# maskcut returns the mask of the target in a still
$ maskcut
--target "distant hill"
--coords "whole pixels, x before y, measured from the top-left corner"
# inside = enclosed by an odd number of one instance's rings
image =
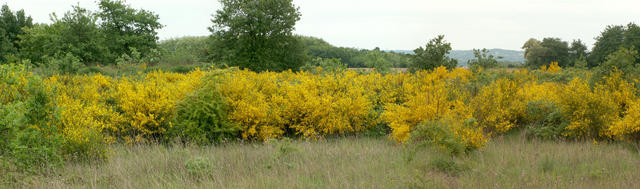
[[[504,57],[498,61],[501,61],[519,63],[525,63],[524,56],[524,51],[513,50],[499,49],[488,49],[490,53],[496,57]],[[458,60],[458,65],[462,67],[466,67],[468,61],[474,59],[473,50],[452,50],[449,55],[449,57],[453,58]],[[394,52],[409,54],[413,54],[413,50],[390,50]]]

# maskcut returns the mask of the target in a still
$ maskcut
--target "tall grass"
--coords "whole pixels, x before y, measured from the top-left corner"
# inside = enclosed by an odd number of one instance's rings
[[[233,143],[206,147],[150,145],[130,146],[118,145],[113,147],[113,156],[107,162],[72,163],[59,170],[50,173],[22,178],[3,184],[0,188],[206,188],[636,188],[640,187],[640,159],[637,152],[632,151],[620,144],[595,144],[591,142],[566,142],[530,140],[520,134],[495,138],[484,148],[465,156],[454,157],[437,153],[431,150],[397,145],[385,139],[348,137],[332,138],[319,141],[295,141],[283,140],[264,143]]]

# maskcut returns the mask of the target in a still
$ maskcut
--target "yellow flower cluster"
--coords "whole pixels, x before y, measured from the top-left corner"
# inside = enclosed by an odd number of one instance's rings
[[[98,74],[91,76],[62,76],[58,75],[47,78],[44,82],[50,86],[55,86],[55,100],[60,108],[61,120],[61,130],[67,142],[73,143],[77,146],[87,145],[94,146],[90,143],[114,143],[119,137],[129,142],[139,142],[153,137],[162,136],[171,124],[169,119],[173,113],[176,102],[189,93],[196,89],[200,84],[200,78],[205,72],[197,71],[186,74],[167,73],[155,71],[138,78],[124,78],[116,79]],[[88,151],[92,152],[95,150],[87,147]]]
[[[215,88],[225,102],[225,119],[243,128],[233,136],[251,140],[267,140],[284,136],[301,136],[308,139],[315,139],[334,134],[342,135],[360,132],[381,124],[388,126],[391,131],[389,138],[401,143],[406,142],[414,131],[425,132],[416,135],[439,138],[433,134],[439,132],[451,134],[469,149],[482,147],[488,136],[504,133],[525,124],[525,120],[540,119],[540,115],[529,115],[528,105],[539,102],[550,103],[557,107],[567,124],[562,131],[563,136],[582,138],[640,139],[640,100],[637,89],[634,84],[625,80],[620,72],[614,72],[597,84],[591,85],[585,79],[578,77],[562,82],[550,82],[537,77],[559,76],[565,72],[555,62],[539,71],[516,70],[507,76],[496,76],[489,72],[476,73],[460,68],[451,70],[441,67],[428,71],[382,75],[378,73],[360,74],[348,70],[335,73],[279,72],[257,72],[232,70],[207,72],[198,70],[186,74],[168,73],[158,71],[127,77],[115,78],[98,75],[54,76],[44,79],[45,85],[54,97],[59,113],[59,129],[68,145],[74,148],[68,150],[95,156],[104,156],[106,148],[101,146],[119,141],[128,142],[143,142],[149,140],[164,140],[173,125],[172,121],[176,114],[176,104],[207,84],[216,84]],[[25,77],[10,77],[17,81],[4,82],[1,86],[0,102],[8,102],[24,93]],[[428,130],[416,130],[417,125],[436,122],[443,129],[432,133]],[[203,79],[206,74],[216,72],[214,81]]]
[[[284,135],[301,135],[307,138],[317,138],[327,134],[337,133],[342,134],[360,131],[367,125],[375,121],[372,112],[373,105],[370,99],[373,94],[362,83],[367,81],[364,75],[360,75],[350,71],[325,75],[316,75],[302,72],[298,73],[288,72],[276,73],[272,72],[258,73],[247,71],[240,71],[229,73],[222,78],[221,92],[226,98],[231,107],[229,114],[229,119],[244,126],[242,137],[246,139],[253,138],[261,140],[266,140]]]
[[[552,73],[557,73],[561,71],[562,69],[558,64],[558,62],[550,62],[552,63],[548,66],[544,65],[543,64],[540,68],[542,71]]]

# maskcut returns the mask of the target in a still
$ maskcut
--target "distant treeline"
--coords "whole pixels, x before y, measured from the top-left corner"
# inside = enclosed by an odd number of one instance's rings
[[[212,19],[211,36],[183,37],[159,41],[156,31],[164,26],[159,23],[159,15],[143,9],[135,9],[121,0],[99,0],[97,11],[93,12],[76,5],[62,16],[52,14],[52,24],[33,23],[33,19],[22,10],[14,12],[5,4],[0,11],[0,63],[22,63],[70,73],[89,65],[122,65],[163,63],[176,65],[206,62],[223,66],[234,66],[255,71],[309,70],[318,67],[333,69],[344,67],[357,68],[371,68],[384,73],[394,67],[412,70],[427,69],[443,66],[451,68],[459,66],[468,67],[479,66],[484,67],[521,66],[519,56],[524,56],[525,66],[533,67],[547,66],[556,61],[562,67],[594,68],[604,64],[614,65],[619,69],[636,69],[640,44],[640,27],[633,23],[609,26],[597,37],[593,49],[589,50],[580,39],[569,42],[557,38],[531,39],[525,42],[522,55],[517,51],[502,51],[498,49],[474,49],[470,51],[452,51],[451,44],[445,41],[443,35],[432,39],[424,46],[409,52],[385,51],[375,48],[370,50],[334,46],[319,38],[293,35],[295,23],[300,19],[301,13],[291,0],[258,1],[236,0],[220,0],[224,8],[215,12]]]

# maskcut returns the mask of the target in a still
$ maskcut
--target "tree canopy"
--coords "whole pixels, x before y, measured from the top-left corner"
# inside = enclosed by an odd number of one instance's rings
[[[451,44],[444,40],[444,35],[440,35],[435,38],[429,41],[425,48],[421,47],[414,50],[415,55],[412,58],[412,63],[410,66],[410,70],[414,71],[421,70],[431,70],[437,67],[442,66],[452,69],[457,66],[457,60],[451,58],[446,56],[451,50]]]
[[[4,4],[0,10],[0,63],[5,62],[9,59],[16,56],[16,54],[21,48],[18,43],[19,39],[18,36],[25,33],[24,29],[28,28],[33,26],[33,20],[30,16],[26,16],[24,10],[19,10],[14,13],[8,6],[9,5]]]
[[[50,57],[67,56],[68,53],[79,58],[85,64],[94,63],[113,64],[119,56],[128,56],[132,54],[131,50],[134,49],[144,55],[157,48],[157,34],[156,30],[162,27],[158,22],[159,17],[150,11],[133,9],[122,1],[100,0],[99,5],[100,11],[92,12],[78,5],[72,6],[72,10],[66,12],[62,18],[58,18],[55,14],[52,14],[52,24],[39,24],[25,30],[24,34],[20,35],[19,44],[24,47],[20,53],[21,58],[30,60],[35,63],[43,63]]]
[[[214,25],[208,29],[212,32],[212,49],[216,49],[210,57],[215,61],[223,62],[231,66],[237,66],[241,68],[246,68],[255,71],[263,71],[267,70],[276,71],[280,71],[289,69],[296,70],[300,68],[306,62],[308,58],[301,44],[298,40],[292,33],[296,23],[300,18],[300,13],[298,9],[292,2],[292,0],[219,0],[222,5],[222,9],[216,12],[212,21]]]
[[[640,49],[640,27],[634,23],[630,23],[626,26],[620,25],[613,25],[607,26],[603,32],[596,38],[596,42],[589,57],[589,66],[594,67],[605,62],[608,55],[618,50],[622,47],[629,49],[635,47]],[[636,51],[640,52],[637,48]]]

